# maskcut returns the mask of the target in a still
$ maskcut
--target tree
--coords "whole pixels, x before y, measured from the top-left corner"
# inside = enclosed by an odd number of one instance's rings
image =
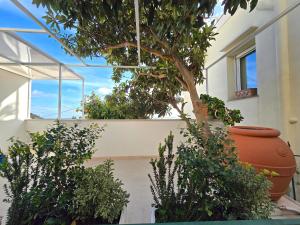
[[[164,95],[164,101],[169,103],[182,114],[184,112],[178,106],[175,96],[181,95],[181,91],[188,91],[190,96],[195,116],[198,123],[207,122],[207,105],[202,102],[195,86],[205,81],[203,73],[206,51],[216,34],[213,24],[208,24],[205,19],[211,16],[218,0],[199,0],[195,1],[181,0],[139,0],[141,53],[142,64],[153,68],[131,70],[133,83],[140,88],[150,87],[160,95]],[[55,1],[49,0],[33,0],[33,4],[45,6],[48,10],[45,19],[71,49],[82,57],[104,56],[108,63],[115,65],[136,65],[138,60],[135,23],[134,0],[99,0],[89,1],[83,0],[69,1],[59,0]],[[246,9],[250,3],[250,11],[254,9],[258,0],[223,0],[224,12],[235,13],[238,7]],[[124,69],[114,68],[113,78],[116,82],[121,80]]]
[[[152,118],[154,114],[159,116],[158,117],[164,116],[170,112],[170,106],[166,102],[158,100],[163,97],[157,96],[157,92],[150,90],[149,86],[147,90],[138,88],[130,82],[123,82],[116,86],[111,94],[107,95],[102,99],[94,93],[87,97],[85,101],[85,107],[84,112],[86,117],[90,119],[145,119]]]

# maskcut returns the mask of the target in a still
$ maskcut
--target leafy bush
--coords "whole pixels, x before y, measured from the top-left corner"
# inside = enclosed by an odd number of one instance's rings
[[[237,123],[241,122],[244,118],[241,114],[240,110],[234,109],[230,109],[226,107],[224,101],[221,100],[215,97],[211,97],[211,96],[204,94],[200,94],[200,98],[203,102],[203,103],[208,105],[208,112],[211,117],[215,119],[222,121],[225,125],[229,125],[233,126],[236,122]]]
[[[31,141],[30,145],[20,141],[11,140],[13,144],[8,148],[8,154],[0,168],[1,176],[7,178],[9,184],[5,186],[5,190],[8,197],[6,201],[12,203],[8,211],[7,225],[17,225],[64,224],[70,224],[73,217],[68,211],[73,204],[74,192],[85,171],[83,164],[85,160],[90,159],[94,151],[95,140],[98,138],[103,129],[93,126],[86,128],[80,128],[76,125],[71,127],[67,127],[58,122],[54,126],[42,133],[30,133]]]
[[[268,193],[271,184],[267,179],[264,174],[257,174],[255,169],[247,164],[242,164],[238,161],[235,150],[225,131],[219,128],[212,131],[211,135],[206,135],[201,126],[192,123],[187,130],[183,131],[183,135],[186,141],[177,147],[177,152],[173,154],[173,136],[171,133],[165,141],[165,145],[159,146],[159,158],[151,161],[153,172],[153,176],[149,175],[154,202],[154,207],[157,208],[156,213],[156,222],[190,221],[242,219],[261,219],[268,218],[272,209],[272,205]]]
[[[122,189],[122,182],[119,180],[114,178],[113,173],[113,163],[110,159],[101,164],[94,168],[89,168],[85,169],[85,172],[80,183],[76,189],[74,193],[73,206],[72,213],[76,215],[79,220],[79,224],[89,225],[90,224],[97,224],[118,223],[122,211],[125,205],[126,206],[128,202],[129,194]]]

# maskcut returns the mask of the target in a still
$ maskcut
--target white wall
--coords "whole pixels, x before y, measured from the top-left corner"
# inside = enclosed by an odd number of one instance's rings
[[[287,18],[288,32],[287,31],[288,41],[288,49],[289,71],[288,69],[289,75],[289,85],[288,87],[290,91],[289,96],[290,101],[289,108],[288,129],[289,135],[292,146],[295,146],[298,153],[300,152],[300,141],[299,137],[300,131],[300,88],[300,29],[299,25],[300,17],[300,7],[299,7],[289,14]],[[296,0],[289,0],[288,3],[289,5],[299,1]]]
[[[82,126],[86,127],[94,123],[104,127],[105,130],[101,138],[97,140],[95,148],[97,150],[93,157],[116,157],[145,156],[154,156],[158,155],[157,150],[159,143],[163,142],[170,132],[171,130],[175,136],[179,136],[181,128],[185,127],[185,122],[178,120],[62,120],[62,123],[69,125],[76,123]],[[25,120],[25,130],[31,132],[41,131],[46,129],[50,125],[55,122],[52,120]],[[178,144],[179,139],[175,139],[178,141],[174,144]]]
[[[28,115],[28,107],[29,105],[28,98],[30,83],[29,79],[0,69],[0,135],[0,149],[5,152],[9,144],[8,139],[13,136],[16,137],[25,138],[24,133],[24,121]],[[6,212],[8,205],[1,202],[5,195],[3,189],[4,180],[0,177],[0,216],[5,216],[4,212]]]
[[[30,82],[29,79],[0,69],[0,128],[1,132],[0,139],[0,148],[7,149],[7,139],[13,136],[22,136],[22,131],[20,134],[19,131],[23,127],[23,122],[28,116],[29,105],[28,98]]]

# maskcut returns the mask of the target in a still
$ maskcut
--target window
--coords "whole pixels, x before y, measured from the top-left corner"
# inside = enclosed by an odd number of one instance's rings
[[[250,89],[256,89],[257,87],[257,83],[256,62],[256,53],[255,48],[251,48],[236,56],[236,70],[237,91],[245,90]]]

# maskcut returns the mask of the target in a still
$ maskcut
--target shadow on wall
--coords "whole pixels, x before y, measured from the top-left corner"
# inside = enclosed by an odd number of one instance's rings
[[[8,146],[8,139],[14,136],[16,137],[25,138],[24,125],[24,121],[28,115],[28,108],[29,80],[28,78],[0,69],[0,148],[5,152]]]

